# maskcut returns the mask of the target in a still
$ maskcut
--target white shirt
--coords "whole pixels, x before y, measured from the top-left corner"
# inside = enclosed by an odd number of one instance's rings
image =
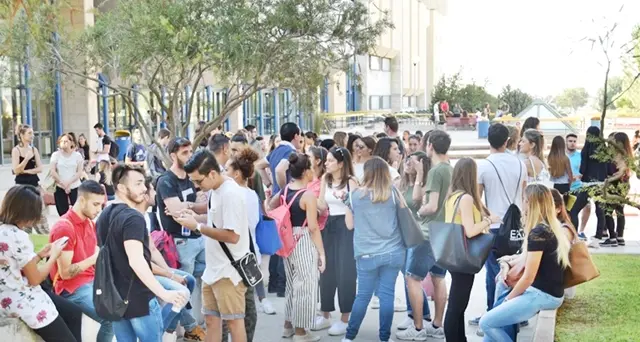
[[[325,201],[327,204],[329,211],[329,215],[332,216],[346,215],[347,207],[343,200],[339,198],[334,195],[334,190],[337,194],[343,192],[348,192],[348,190],[354,190],[352,189],[348,189],[348,186],[338,190],[331,187],[327,184],[325,194]],[[337,183],[333,185],[337,187]]]
[[[235,244],[228,243],[226,244],[234,260],[237,260],[249,253],[249,236],[246,200],[246,196],[238,196],[243,193],[243,189],[231,178],[225,177],[225,180],[219,188],[210,192],[210,205],[211,209],[208,211],[207,226],[214,226],[219,229],[225,229],[232,230],[239,235],[239,241]],[[206,267],[202,279],[207,284],[211,285],[224,278],[229,278],[236,286],[242,279],[236,270],[233,266],[221,247],[219,241],[205,237],[205,253]]]
[[[245,192],[246,200],[247,215],[248,227],[251,233],[251,236],[257,260],[260,262],[261,256],[258,246],[256,242],[256,228],[260,218],[260,203],[259,198],[257,194],[253,189],[249,188],[243,188]]]
[[[110,162],[110,157],[108,153],[102,153],[102,151],[104,147],[103,142],[104,136],[102,137],[98,137],[98,138],[95,143],[96,149],[96,159],[98,163],[101,161],[105,161]]]
[[[83,159],[81,155],[76,151],[71,152],[70,156],[65,156],[62,151],[57,151],[52,154],[51,159],[51,164],[56,163],[56,172],[58,173],[59,179],[63,182],[67,182],[72,179],[77,172],[79,165],[82,165]],[[78,179],[71,184],[69,188],[74,189],[80,186],[81,182],[80,179]]]
[[[485,159],[477,161],[478,173],[478,184],[484,185],[484,193],[485,203],[492,214],[503,217],[511,203],[515,203],[522,211],[522,192],[523,194],[522,182],[527,180],[527,169],[520,159],[515,155],[508,153],[492,153]],[[499,228],[500,224],[491,224],[491,228]],[[494,168],[488,160],[490,160],[495,166],[495,170]],[[500,179],[504,185],[504,190],[501,184]],[[499,175],[495,172],[497,168]]]
[[[354,164],[354,174],[357,180],[361,183],[364,177],[364,163],[356,163],[358,164]],[[389,170],[391,179],[391,181],[395,181],[400,175],[398,171],[394,168],[391,166],[389,166]]]

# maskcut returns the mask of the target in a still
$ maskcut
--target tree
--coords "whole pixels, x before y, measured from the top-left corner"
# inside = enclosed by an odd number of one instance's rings
[[[436,103],[442,101],[447,101],[451,104],[457,103],[459,94],[461,87],[461,72],[459,71],[454,74],[448,77],[442,75],[437,84],[436,84],[432,93],[432,106]]]
[[[250,1],[204,0],[163,1],[151,0],[121,0],[111,9],[96,16],[95,25],[78,35],[63,31],[65,16],[61,15],[68,6],[60,0],[49,6],[49,1],[15,0],[16,4],[28,3],[29,7],[14,12],[20,19],[4,25],[3,43],[19,36],[21,43],[7,45],[20,60],[40,69],[32,74],[47,77],[54,71],[63,75],[65,82],[73,82],[93,91],[100,80],[97,75],[98,70],[109,76],[110,96],[121,96],[149,137],[150,130],[144,116],[135,105],[134,97],[151,104],[152,99],[166,114],[166,123],[178,134],[183,134],[191,120],[195,93],[201,89],[206,75],[214,75],[217,85],[226,88],[226,101],[218,116],[206,124],[194,141],[196,145],[246,100],[262,88],[285,87],[291,89],[298,106],[311,113],[317,106],[318,91],[327,75],[340,71],[347,71],[354,55],[370,52],[381,33],[392,26],[386,12],[381,12],[380,19],[371,19],[366,3],[359,1],[327,0],[254,0]],[[49,15],[53,25],[41,28],[44,33],[36,35],[19,23],[34,21],[34,12],[38,18]],[[65,38],[50,39],[56,34]],[[19,53],[28,49],[29,56]],[[148,97],[142,89],[151,91]]]
[[[577,88],[569,88],[564,90],[560,95],[555,98],[555,102],[559,107],[564,108],[569,108],[575,111],[580,108],[587,104],[589,95],[586,89],[582,87]]]
[[[607,99],[617,98],[621,98],[619,96],[623,89],[623,77],[613,76],[609,78],[607,90]],[[601,112],[603,104],[602,100],[604,96],[604,88],[599,88],[595,101],[595,107]],[[607,109],[612,109],[610,110],[616,109],[615,102],[610,102]]]
[[[460,90],[457,97],[462,108],[469,111],[474,111],[479,108],[483,108],[487,103],[492,108],[497,109],[499,102],[497,98],[486,91],[485,87],[474,84],[468,84]]]
[[[498,99],[508,105],[511,112],[515,115],[519,114],[523,110],[532,103],[533,99],[530,95],[524,92],[518,88],[512,89],[511,85],[506,85],[502,90],[502,91],[498,97]]]

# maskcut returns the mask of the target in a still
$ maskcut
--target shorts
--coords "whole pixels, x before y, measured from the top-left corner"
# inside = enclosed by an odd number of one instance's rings
[[[417,280],[421,281],[426,277],[429,272],[433,276],[431,277],[444,278],[446,274],[446,270],[436,265],[436,261],[431,246],[430,241],[426,240],[423,244],[411,248],[407,250],[406,273],[409,276]]]
[[[214,316],[219,317],[224,320],[244,319],[246,305],[245,296],[247,289],[242,281],[235,285],[229,278],[223,278],[211,285],[204,283],[202,285],[202,311],[204,315]]]

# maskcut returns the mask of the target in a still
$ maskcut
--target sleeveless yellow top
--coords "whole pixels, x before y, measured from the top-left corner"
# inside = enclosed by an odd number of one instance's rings
[[[460,192],[460,193],[450,196],[447,200],[445,204],[445,222],[452,222],[452,217],[454,213],[456,202],[464,193]],[[478,223],[482,220],[482,216],[480,211],[474,205],[473,208],[474,223]],[[459,210],[455,215],[453,222],[457,224],[462,224],[461,216]]]

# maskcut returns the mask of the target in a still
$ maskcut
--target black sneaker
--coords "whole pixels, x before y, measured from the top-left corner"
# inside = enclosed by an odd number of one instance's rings
[[[606,240],[602,242],[601,241],[599,245],[602,247],[616,247],[618,246],[618,242],[617,239],[606,239]]]
[[[602,238],[604,239],[608,239],[609,237],[608,233],[604,232],[606,233],[603,233]]]
[[[625,240],[622,238],[617,238],[617,242],[618,246],[625,246]]]
[[[526,321],[524,321],[519,323],[519,327],[525,327],[529,326],[529,324],[528,320]]]

